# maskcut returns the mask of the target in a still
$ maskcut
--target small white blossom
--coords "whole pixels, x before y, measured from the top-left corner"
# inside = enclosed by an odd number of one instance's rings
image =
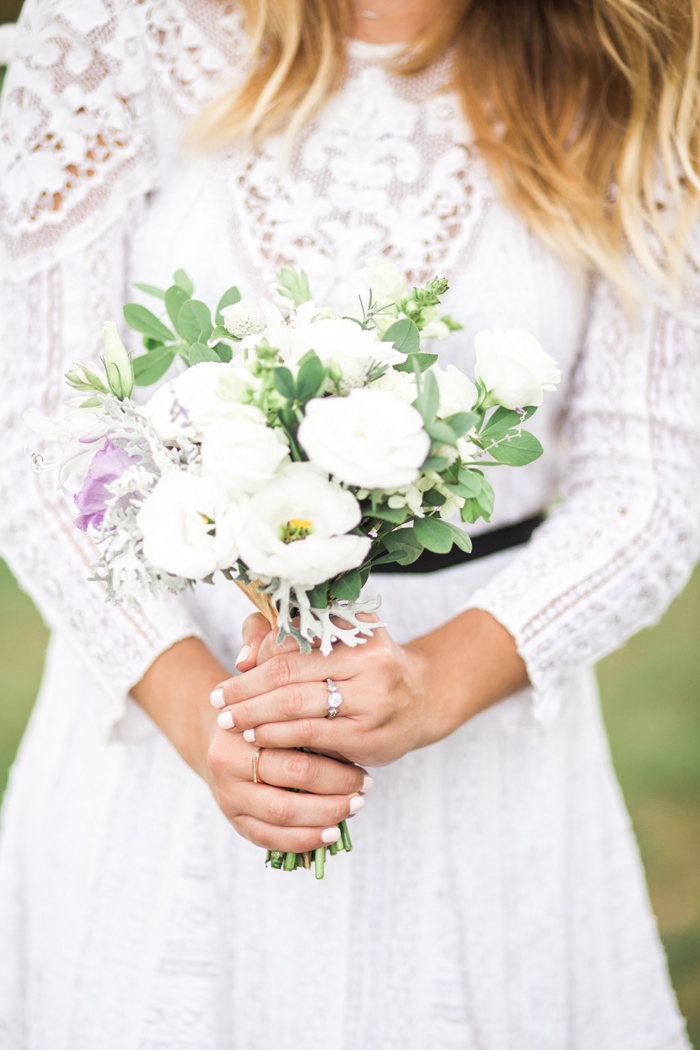
[[[235,416],[215,420],[205,433],[202,445],[202,474],[214,478],[234,497],[244,493],[253,493],[272,480],[282,462],[287,458],[289,450],[287,439],[281,429],[268,427],[264,414],[254,406],[238,405]]]
[[[242,299],[238,302],[221,309],[224,326],[231,335],[239,339],[262,333],[266,326],[265,316],[258,303],[250,299]]]
[[[497,322],[493,332],[487,330],[478,333],[475,340],[476,352],[475,376],[484,384],[489,394],[489,402],[510,409],[541,405],[544,391],[554,391],[561,378],[561,373],[555,360],[544,351],[536,339],[527,331],[517,328],[505,330]]]

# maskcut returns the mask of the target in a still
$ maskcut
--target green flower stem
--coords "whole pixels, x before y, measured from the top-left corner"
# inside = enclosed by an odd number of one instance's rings
[[[289,871],[295,870],[297,857],[297,854],[292,852],[288,852],[285,854],[284,865],[284,870]]]
[[[351,851],[353,847],[347,824],[348,823],[344,820],[338,825],[341,831],[341,837],[343,848],[347,851]]]
[[[323,879],[325,867],[325,846],[314,850],[314,855],[315,875],[316,879]]]

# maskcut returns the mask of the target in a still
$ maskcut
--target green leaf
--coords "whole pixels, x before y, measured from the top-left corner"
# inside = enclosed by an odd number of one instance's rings
[[[193,283],[187,274],[183,269],[178,269],[173,276],[174,283],[178,285],[185,291],[188,298],[191,297],[194,291],[194,285]]]
[[[446,553],[451,549],[453,541],[451,529],[446,522],[436,518],[427,517],[420,519],[416,519],[413,527],[417,537],[424,547],[435,553]]]
[[[420,393],[414,402],[414,406],[420,413],[426,423],[432,423],[435,419],[436,414],[439,406],[439,389],[435,375],[431,372],[427,372],[422,379],[421,389]]]
[[[160,299],[163,299],[165,294],[163,290],[155,286],[149,284],[136,282],[132,282],[133,287],[147,294]]]
[[[241,298],[239,290],[236,286],[232,286],[224,292],[217,305],[215,316],[216,325],[223,325],[223,320],[221,310],[228,306],[239,302]]]
[[[219,342],[214,345],[213,349],[216,353],[220,361],[224,363],[227,363],[231,361],[233,356],[231,347],[227,343]]]
[[[431,438],[433,442],[439,445],[449,445],[455,447],[457,438],[453,430],[447,423],[440,421],[436,421],[431,423],[426,422],[425,429]]]
[[[438,354],[433,354],[420,352],[410,354],[405,362],[393,366],[394,370],[406,372],[412,372],[416,374],[420,374],[432,366],[438,359]]]
[[[275,388],[281,395],[291,402],[296,401],[296,387],[293,375],[289,369],[285,367],[276,367],[273,373],[273,380]]]
[[[331,592],[336,600],[356,601],[359,597],[362,589],[362,579],[359,571],[355,569],[347,572],[342,575],[331,584]]]
[[[501,407],[496,410],[486,423],[480,434],[483,439],[491,441],[497,441],[504,437],[508,431],[519,426],[523,420],[519,413]]]
[[[462,436],[473,427],[478,424],[480,417],[478,413],[472,412],[460,412],[446,418],[444,422],[448,423],[458,438]]]
[[[445,522],[452,532],[453,543],[466,553],[470,553],[472,549],[472,543],[471,539],[466,532],[449,522]]]
[[[220,363],[220,358],[216,352],[205,344],[200,342],[196,342],[191,345],[188,356],[190,366],[206,361],[211,361]]]
[[[439,473],[449,465],[449,462],[447,458],[436,456],[428,456],[421,468],[425,472],[432,471]]]
[[[179,317],[180,311],[189,298],[186,292],[178,285],[176,284],[169,287],[164,294],[165,306],[171,321],[179,335],[184,335],[179,326]]]
[[[430,489],[423,494],[423,502],[429,506],[438,507],[443,506],[446,502],[446,497],[436,489]]]
[[[148,309],[136,303],[127,303],[123,308],[124,319],[131,328],[162,343],[175,341],[175,335]]]
[[[372,509],[371,516],[381,520],[400,525],[404,523],[408,517],[410,512],[407,507],[393,508],[385,506]]]
[[[522,431],[509,440],[505,440],[493,447],[489,448],[490,455],[498,462],[514,466],[523,466],[539,458],[543,452],[542,445],[534,435],[526,431]]]
[[[163,345],[162,341],[151,338],[147,336],[142,336],[142,342],[145,348],[149,352],[159,348]]]
[[[482,489],[483,475],[479,474],[474,471],[466,470],[462,470],[459,474],[459,479],[457,483],[445,483],[445,486],[452,494],[466,498],[474,498],[478,496]]]
[[[178,317],[178,332],[191,343],[208,340],[213,329],[209,308],[201,301],[189,299],[182,305]]]
[[[486,478],[482,478],[482,486],[481,491],[476,498],[478,503],[484,512],[484,517],[488,520],[493,510],[495,497],[494,492],[492,487]]]
[[[393,343],[396,350],[405,354],[416,354],[420,349],[420,334],[417,327],[413,321],[407,318],[403,318],[393,323],[384,334],[381,340]]]
[[[476,499],[467,499],[460,513],[462,521],[472,523],[476,522],[479,518],[483,517],[488,521],[488,516],[486,515]]]
[[[321,583],[306,593],[312,608],[321,609],[325,609],[328,603],[328,585],[325,583]]]
[[[407,565],[415,562],[422,552],[423,546],[413,528],[400,528],[383,537],[383,543],[388,552],[392,555],[392,559],[403,565]]]
[[[236,339],[228,331],[223,325],[217,324],[212,331],[210,339]]]
[[[279,283],[278,292],[284,297],[293,299],[295,305],[299,306],[313,298],[307,276],[304,271],[297,272],[293,267],[285,266],[278,271],[277,279]]]
[[[298,402],[305,403],[317,395],[326,378],[326,370],[315,352],[309,351],[301,360],[296,385]]]
[[[171,364],[175,355],[170,347],[163,347],[159,349],[133,359],[134,381],[136,386],[145,387],[157,382],[167,371]]]

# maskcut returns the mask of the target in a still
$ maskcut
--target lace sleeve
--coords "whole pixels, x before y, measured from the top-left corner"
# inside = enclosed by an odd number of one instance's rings
[[[124,717],[127,693],[157,655],[179,639],[199,634],[180,601],[146,602],[140,612],[106,603],[100,584],[87,581],[96,554],[89,540],[73,526],[74,508],[57,488],[54,474],[35,475],[23,451],[37,441],[22,422],[23,411],[33,406],[58,419],[69,390],[61,380],[72,359],[99,355],[101,323],[120,314],[128,265],[128,232],[138,221],[145,189],[151,185],[148,158],[139,145],[139,105],[124,92],[127,80],[133,90],[141,73],[113,56],[127,51],[128,36],[110,5],[93,0],[69,5],[29,0],[23,15],[18,58],[9,75],[2,113],[2,166],[0,227],[6,254],[0,275],[0,355],[3,383],[0,411],[3,453],[0,463],[0,549],[21,583],[37,603],[49,625],[70,637],[103,687],[105,699],[101,714],[107,733]]]
[[[581,360],[575,376],[566,434],[569,451],[564,467],[560,502],[529,544],[506,569],[475,594],[468,605],[488,610],[509,629],[525,661],[535,690],[535,712],[542,717],[553,712],[555,685],[581,667],[593,664],[643,627],[655,623],[686,582],[700,551],[700,313],[692,308],[676,312],[649,303],[633,325],[628,321],[612,289],[602,281],[596,284]]]

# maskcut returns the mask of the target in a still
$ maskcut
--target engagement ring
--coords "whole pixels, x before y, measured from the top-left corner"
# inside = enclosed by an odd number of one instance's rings
[[[343,702],[343,698],[337,689],[336,685],[332,679],[328,678],[326,681],[328,692],[327,702],[328,708],[327,718],[332,719],[336,717]]]

